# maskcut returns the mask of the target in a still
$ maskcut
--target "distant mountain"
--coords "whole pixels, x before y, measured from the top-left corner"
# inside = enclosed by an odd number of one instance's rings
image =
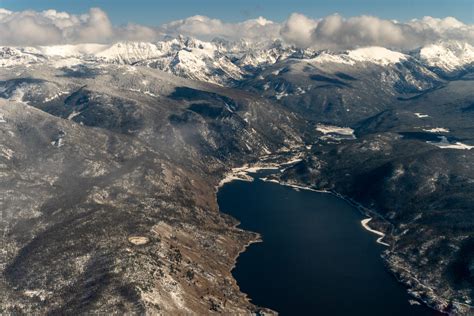
[[[452,77],[474,67],[474,48],[467,43],[455,42],[446,42],[429,45],[409,54],[393,51],[380,47],[369,47],[340,52],[320,51],[309,49],[299,49],[284,44],[278,41],[252,45],[244,41],[232,42],[217,39],[210,42],[180,36],[153,43],[143,42],[119,42],[111,45],[89,44],[64,45],[33,47],[0,47],[0,65],[7,67],[22,64],[47,62],[60,67],[82,62],[111,63],[147,66],[165,71],[181,77],[205,81],[221,85],[232,86],[277,63],[293,60],[304,60],[321,66],[335,64],[357,67],[363,65],[377,65],[383,67],[390,67],[407,62],[415,63],[443,77]]]
[[[43,62],[47,60],[47,56],[45,56],[39,51],[33,48],[28,48],[6,47],[0,47],[0,66],[5,67],[9,67],[19,65],[24,65],[36,63]]]
[[[441,42],[429,45],[420,49],[417,54],[417,57],[426,65],[442,75],[451,76],[470,70],[474,69],[474,48],[471,44],[454,41],[447,42]]]

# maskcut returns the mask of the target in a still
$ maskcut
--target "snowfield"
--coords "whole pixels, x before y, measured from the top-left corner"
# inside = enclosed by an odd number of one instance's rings
[[[437,133],[442,132],[446,133],[450,132],[449,129],[440,127],[436,127],[436,128],[427,129],[423,129],[423,131],[433,133]]]
[[[330,125],[318,124],[316,128],[316,130],[326,135],[327,134],[337,134],[347,136],[354,136],[354,130],[348,127],[341,127]]]
[[[452,149],[467,150],[471,150],[474,146],[468,145],[460,142],[450,143],[445,136],[439,136],[440,140],[441,141],[437,142],[427,141],[427,143],[431,144],[443,149]]]
[[[395,64],[408,59],[407,55],[397,52],[381,47],[367,47],[358,49],[349,51],[348,56],[352,59],[359,62],[370,62],[378,64],[384,66],[391,64]]]
[[[418,112],[417,112],[413,114],[419,118],[426,118],[430,117],[429,115],[420,113]]]

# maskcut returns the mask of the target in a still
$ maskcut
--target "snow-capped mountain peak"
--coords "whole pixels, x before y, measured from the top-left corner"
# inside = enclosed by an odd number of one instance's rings
[[[40,53],[37,49],[30,47],[9,47],[3,46],[5,47],[0,47],[0,67],[8,67],[18,65],[22,65],[36,63],[42,61],[45,59]]]
[[[402,53],[390,50],[386,48],[382,47],[366,47],[353,50],[347,52],[348,57],[355,61],[364,62],[369,62],[377,64],[384,66],[401,62],[401,61],[406,60],[408,56]]]
[[[107,48],[95,54],[96,57],[101,58],[107,61],[121,63],[130,64],[134,63],[138,61],[156,58],[162,55],[163,53],[155,44],[147,42],[118,42]]]
[[[0,67],[8,67],[21,64],[25,65],[45,62],[57,68],[68,67],[83,63],[102,63],[133,64],[155,68],[184,77],[224,85],[250,77],[270,66],[288,59],[304,60],[310,63],[321,65],[338,64],[345,67],[360,64],[388,67],[407,61],[422,67],[431,68],[425,72],[440,70],[443,74],[455,76],[459,70],[466,70],[474,65],[474,48],[470,44],[452,41],[432,44],[422,48],[417,52],[409,55],[381,47],[365,47],[342,52],[318,51],[310,48],[298,49],[278,41],[271,41],[254,45],[244,40],[234,42],[223,39],[215,39],[209,42],[182,36],[167,38],[157,42],[118,42],[111,45],[97,44],[84,44],[29,47],[0,47]],[[266,23],[263,19],[260,23]]]
[[[368,47],[360,48],[343,52],[319,51],[319,52],[308,50],[298,53],[298,55],[302,55],[304,58],[313,63],[322,64],[330,63],[352,65],[359,63],[369,63],[384,66],[388,66],[407,60],[409,56],[399,52],[394,51],[381,47]]]
[[[38,47],[38,50],[44,55],[50,57],[63,58],[74,57],[78,58],[86,56],[93,56],[98,53],[108,48],[110,45],[100,44],[89,44],[73,44],[59,45],[43,46]]]
[[[447,42],[441,42],[434,44],[428,45],[420,49],[419,54],[420,59],[429,66],[438,68],[447,72],[459,70],[460,69],[474,64],[474,47],[467,43],[455,41],[451,41]]]

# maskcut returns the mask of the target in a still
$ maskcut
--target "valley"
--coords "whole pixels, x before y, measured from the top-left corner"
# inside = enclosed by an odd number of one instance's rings
[[[236,220],[218,211],[216,187],[233,168],[271,166],[282,169],[268,180],[332,192],[348,199],[373,219],[366,225],[385,234],[383,242],[389,245],[383,253],[384,263],[414,298],[439,311],[460,315],[472,312],[474,281],[474,221],[474,130],[473,47],[466,43],[441,43],[404,54],[380,48],[335,52],[297,49],[274,41],[252,49],[242,43],[219,41],[205,42],[190,38],[179,37],[156,43],[123,42],[110,45],[88,44],[42,47],[1,47],[0,53],[0,137],[1,242],[0,313],[150,313],[272,313],[267,308],[253,305],[238,287],[231,273],[237,255],[260,236],[238,228]],[[430,52],[449,51],[449,61]],[[232,176],[245,177],[246,170],[241,170]]]

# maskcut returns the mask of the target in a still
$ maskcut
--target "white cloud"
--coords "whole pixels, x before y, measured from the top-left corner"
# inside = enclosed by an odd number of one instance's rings
[[[81,22],[74,30],[76,33],[74,37],[76,41],[83,42],[94,42],[109,41],[113,36],[113,29],[110,21],[106,13],[101,10],[97,8],[91,8],[89,13],[80,17]]]
[[[10,12],[3,9],[0,13],[1,24],[0,25],[0,37],[1,41],[10,44],[31,44],[31,45],[47,43],[53,43],[61,40],[61,30],[46,17],[37,15],[35,11],[25,11],[17,13]]]
[[[311,38],[315,28],[318,24],[318,22],[303,15],[298,13],[292,13],[288,19],[284,22],[280,32],[281,36],[288,42],[297,46],[304,47],[311,46],[312,41]]]
[[[160,33],[155,29],[149,27],[131,23],[128,24],[117,28],[115,32],[115,37],[117,40],[138,41],[154,41],[160,38]]]
[[[416,48],[440,40],[462,40],[470,43],[474,43],[474,26],[465,24],[451,17],[441,19],[426,17],[420,20],[413,20],[407,23],[402,23],[395,21],[382,19],[371,16],[361,16],[346,18],[336,14],[317,20],[310,19],[300,14],[294,14],[283,24],[281,35],[287,42],[304,47],[311,47],[323,49],[347,49],[368,46],[379,46],[401,50]]]
[[[86,14],[76,15],[54,10],[39,11],[24,11],[16,12],[0,9],[0,45],[39,45],[88,42],[101,43],[108,43],[120,40],[141,41],[154,41],[160,39],[164,34],[175,35],[180,34],[206,40],[218,37],[234,40],[243,39],[256,42],[280,39],[290,44],[300,47],[313,47],[319,49],[347,49],[368,46],[380,46],[400,50],[411,49],[441,40],[462,40],[474,45],[474,25],[463,23],[452,17],[442,19],[430,17],[412,20],[405,23],[371,16],[361,16],[346,18],[336,14],[319,19],[314,19],[298,13],[291,14],[286,21],[279,23],[273,22],[261,17],[240,22],[232,23],[199,15],[175,21],[156,27],[149,27],[132,23],[121,26],[113,26],[106,13],[98,8],[92,8]]]
[[[413,41],[411,32],[406,32],[404,26],[388,20],[385,20],[370,16],[362,16],[345,19],[338,15],[331,15],[319,21],[311,37],[311,45],[322,48],[337,48],[341,49],[351,48],[355,46],[376,46],[405,48],[406,44]]]
[[[461,40],[473,44],[474,42],[474,24],[465,24],[453,17],[447,17],[442,19],[430,17],[425,17],[419,20],[415,19],[407,23],[414,31],[418,33],[420,37],[423,36],[426,42],[432,42],[438,39],[444,39]]]
[[[0,9],[0,45],[40,45],[74,43],[106,43],[124,39],[129,40],[156,40],[159,35],[158,31],[149,27],[132,24],[119,27],[113,27],[106,13],[98,8],[91,8],[88,13],[80,15],[75,15],[54,10],[39,11],[26,11],[16,12]]]
[[[197,15],[184,19],[171,22],[162,26],[162,31],[167,34],[172,35],[178,35],[178,34],[197,37],[203,39],[211,39],[217,37],[219,37],[231,40],[245,39],[250,40],[273,40],[279,38],[280,25],[261,17],[256,19],[252,19],[237,23],[227,23],[218,19],[214,19],[204,16]]]

